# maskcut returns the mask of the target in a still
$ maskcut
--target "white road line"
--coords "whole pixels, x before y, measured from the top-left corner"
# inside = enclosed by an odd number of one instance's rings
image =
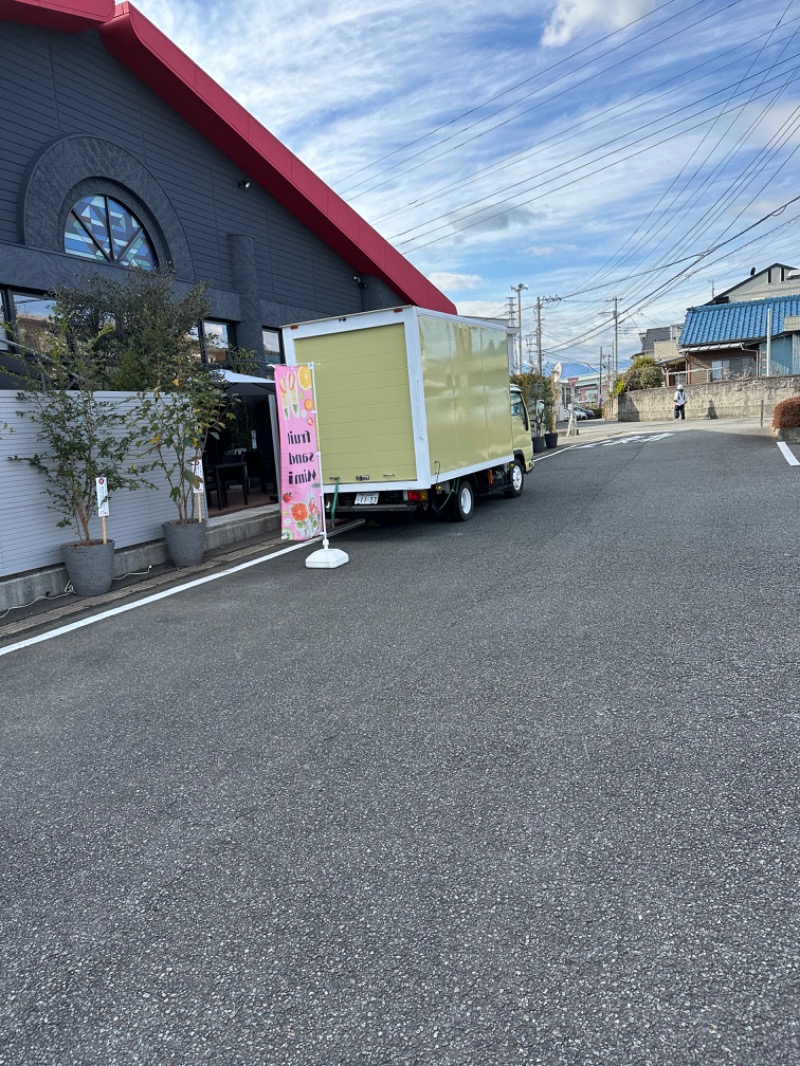
[[[777,442],[779,448],[782,452],[786,460],[789,465],[796,466],[800,465],[800,459],[797,458],[785,442]]]
[[[134,602],[113,608],[91,617],[80,620],[0,649],[0,657],[10,653],[54,638],[112,617],[158,601],[231,575],[291,552],[304,548],[308,548],[321,541],[321,537],[316,539],[299,542],[288,547],[254,559],[217,573],[198,578],[181,585],[145,597]]]
[[[533,460],[534,464],[543,460],[568,451],[580,449],[589,449],[599,446],[605,446],[639,441],[643,443],[654,442],[673,435],[674,431],[668,431],[652,435],[643,435],[603,438],[584,444],[576,443],[559,448]]]

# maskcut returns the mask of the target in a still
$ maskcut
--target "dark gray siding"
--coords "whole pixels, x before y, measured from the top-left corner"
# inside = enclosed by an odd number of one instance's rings
[[[260,188],[239,189],[240,171],[108,54],[95,30],[81,35],[62,34],[0,22],[0,241],[13,245],[19,241],[18,207],[26,170],[36,154],[59,137],[81,133],[115,145],[134,155],[161,187],[184,229],[194,267],[194,279],[208,280],[215,290],[234,290],[229,234],[250,234],[254,238],[258,293],[264,324],[275,326],[304,318],[360,311],[363,291],[353,279],[354,270]],[[82,267],[56,247],[50,247],[41,289],[56,280],[66,284]],[[0,246],[0,285],[20,285],[20,279],[7,275],[15,258]],[[62,211],[65,192],[54,190],[53,212]],[[385,303],[397,302],[389,292]]]

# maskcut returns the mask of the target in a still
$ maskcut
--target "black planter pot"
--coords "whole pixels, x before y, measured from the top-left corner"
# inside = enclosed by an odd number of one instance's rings
[[[86,545],[74,544],[61,545],[61,550],[68,576],[75,592],[79,596],[91,596],[105,594],[110,590],[113,578],[114,541],[109,539],[106,543],[98,542]]]
[[[205,535],[206,521],[181,524],[176,521],[162,523],[169,558],[177,568],[184,568],[198,565],[203,559],[205,547]]]
[[[556,448],[558,441],[558,432],[549,432],[544,434],[545,445],[549,449]]]
[[[544,451],[546,446],[545,443],[545,437],[537,435],[532,437],[533,449],[533,453],[540,453]]]

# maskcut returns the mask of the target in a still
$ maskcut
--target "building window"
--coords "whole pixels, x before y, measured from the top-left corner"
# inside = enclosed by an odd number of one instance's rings
[[[53,301],[41,295],[14,292],[10,294],[13,308],[13,330],[15,339],[21,347],[36,351],[49,350],[50,342],[56,333],[52,320],[55,305]]]
[[[730,377],[730,365],[729,360],[711,360],[710,381],[718,381],[725,380]]]
[[[234,330],[233,324],[219,321],[206,320],[202,322],[202,334],[199,327],[195,327],[188,333],[193,358],[200,362],[218,366],[226,364],[230,357],[230,348],[235,347]]]
[[[0,289],[0,351],[7,351],[9,347],[7,329],[10,317],[7,306],[5,293]]]
[[[232,345],[232,330],[227,323],[208,320],[203,320],[203,338],[205,353],[205,361],[210,364],[217,365],[227,363],[229,356],[229,350]]]
[[[152,270],[157,266],[157,259],[152,242],[144,227],[132,211],[118,201],[106,195],[97,195],[83,198],[73,205],[68,217],[64,237],[64,248],[67,253],[76,256],[113,263],[124,266]]]
[[[269,365],[279,364],[283,363],[283,356],[281,339],[281,335],[279,331],[267,328],[262,328],[262,340],[264,351],[264,364]]]

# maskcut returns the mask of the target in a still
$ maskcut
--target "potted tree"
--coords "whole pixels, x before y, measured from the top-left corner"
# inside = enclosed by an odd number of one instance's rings
[[[212,368],[195,360],[188,350],[172,356],[167,367],[161,367],[165,374],[150,390],[138,393],[138,405],[132,417],[138,444],[151,458],[148,469],[161,471],[169,486],[170,496],[176,506],[177,518],[162,525],[170,559],[178,567],[197,565],[204,556],[206,523],[198,499],[202,491],[202,457],[209,436],[218,436],[221,429],[235,416],[231,404],[223,389],[221,376]]]
[[[94,275],[84,286],[59,289],[55,296],[72,336],[81,339],[104,325],[99,343],[104,356],[111,387],[137,393],[137,406],[129,415],[128,426],[148,474],[158,469],[168,483],[170,495],[176,506],[177,519],[163,526],[170,557],[177,566],[195,565],[204,554],[205,528],[198,506],[198,489],[203,486],[196,471],[209,433],[217,431],[230,415],[217,375],[199,361],[191,336],[209,312],[205,283],[200,283],[181,297],[174,295],[175,278],[169,269],[150,271],[129,270],[121,282]]]
[[[540,453],[547,447],[555,447],[558,437],[551,443],[552,438],[546,428],[551,425],[554,410],[553,399],[553,386],[550,378],[533,371],[511,375],[511,381],[520,388],[527,408],[531,416],[535,430],[532,436],[533,452]]]
[[[45,478],[51,508],[61,515],[58,528],[72,528],[77,539],[60,547],[71,584],[78,595],[98,595],[109,591],[113,578],[114,541],[94,536],[90,525],[97,514],[96,478],[106,478],[108,493],[135,489],[143,483],[142,475],[132,466],[127,466],[132,439],[118,401],[96,395],[105,383],[105,361],[96,344],[69,338],[64,322],[55,321],[55,334],[48,354],[23,350],[24,368],[20,373],[22,387],[17,397],[23,406],[16,414],[34,423],[41,448],[31,455],[13,455],[11,461],[26,462]]]
[[[557,402],[556,393],[557,385],[551,374],[549,385],[547,409],[545,423],[547,428],[545,429],[544,436],[546,447],[550,449],[556,448],[558,443],[558,434],[556,428],[556,418]]]

